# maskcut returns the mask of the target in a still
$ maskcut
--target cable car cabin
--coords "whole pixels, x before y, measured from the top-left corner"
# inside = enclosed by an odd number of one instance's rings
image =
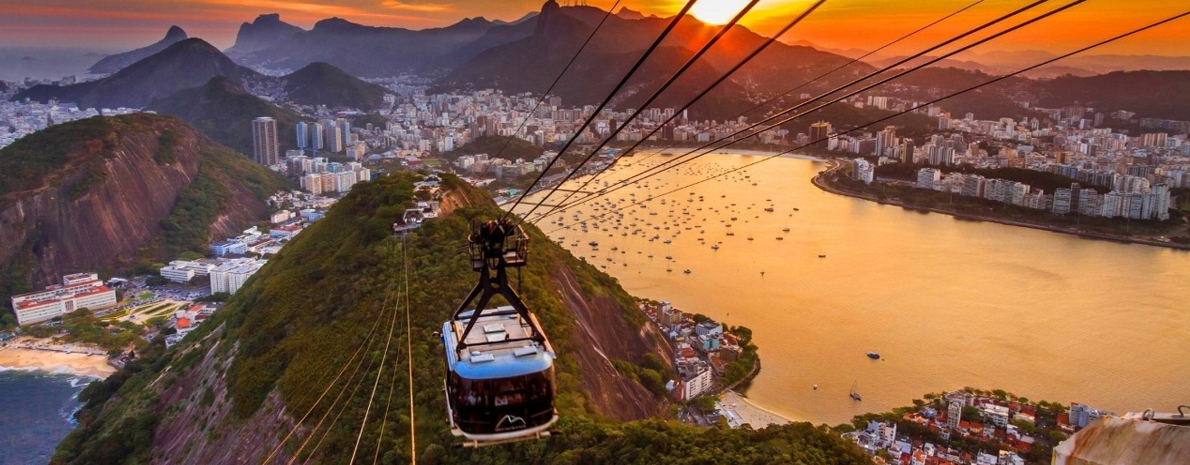
[[[526,312],[528,320],[511,305],[494,309],[484,309],[463,342],[461,351],[459,342],[475,311],[460,312],[457,317],[444,323],[441,333],[446,350],[446,394],[452,434],[466,438],[473,446],[547,436],[549,428],[558,420],[554,404],[555,387],[554,352],[548,341],[536,328],[540,328],[535,316]]]

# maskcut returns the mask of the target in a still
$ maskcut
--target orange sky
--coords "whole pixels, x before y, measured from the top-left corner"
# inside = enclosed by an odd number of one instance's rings
[[[71,46],[104,49],[121,49],[144,45],[159,39],[170,24],[179,24],[191,35],[202,37],[220,47],[231,46],[240,23],[251,20],[259,13],[280,12],[283,20],[307,28],[320,19],[336,16],[364,24],[421,28],[443,26],[467,17],[512,20],[540,7],[542,0],[161,0],[0,0],[0,46]],[[786,38],[790,41],[805,40],[828,47],[871,49],[971,3],[976,0],[827,0],[826,4]],[[1044,50],[1060,52],[1182,11],[1190,6],[1182,0],[1091,0],[1086,3],[976,50]],[[1190,55],[1190,20],[1183,20],[1102,49],[1098,53]],[[982,4],[904,44],[889,53],[907,53],[1025,4],[1029,0],[985,0]],[[763,0],[743,23],[761,33],[773,32],[808,5],[811,0]],[[624,5],[648,13],[673,14],[684,0],[624,0]],[[742,0],[699,0],[704,9],[717,2],[737,3]],[[1054,0],[1036,11],[1046,11],[1071,0]],[[588,0],[593,5],[608,8],[615,0]]]

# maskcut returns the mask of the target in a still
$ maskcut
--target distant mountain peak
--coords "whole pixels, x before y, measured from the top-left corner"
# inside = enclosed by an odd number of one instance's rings
[[[168,30],[163,40],[176,41],[183,40],[189,37],[188,36],[187,33],[180,27],[176,25],[172,25]]]
[[[223,75],[239,82],[246,78],[259,76],[256,72],[238,65],[212,45],[199,38],[189,38],[172,44],[160,51],[126,66],[110,76],[101,79],[63,86],[38,85],[26,90],[14,98],[18,100],[28,98],[41,102],[51,99],[78,104],[81,108],[143,108],[155,98],[167,96],[183,88],[198,87],[208,82],[212,76]]]
[[[259,25],[271,23],[277,23],[281,22],[279,13],[271,13],[269,14],[261,14],[254,20],[252,24]]]
[[[299,27],[283,22],[277,12],[268,14],[261,14],[250,23],[245,22],[241,25],[237,35],[235,44],[228,49],[228,53],[237,54],[242,54],[254,52],[271,47],[291,38],[295,35],[305,31]]]
[[[625,6],[620,8],[619,12],[615,15],[623,19],[634,20],[643,19],[646,17],[640,11],[633,10]]]
[[[127,52],[106,56],[91,66],[88,72],[96,74],[109,74],[114,73],[133,63],[163,50],[173,44],[188,38],[187,33],[179,26],[173,25],[168,30],[164,37],[159,41],[148,46]]]
[[[337,17],[332,17],[316,22],[313,28],[314,31],[337,30],[349,28],[362,27],[362,25]]]

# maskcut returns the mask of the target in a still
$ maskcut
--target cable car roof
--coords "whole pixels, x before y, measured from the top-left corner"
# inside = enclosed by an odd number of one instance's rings
[[[442,330],[450,369],[463,378],[472,379],[494,379],[514,377],[545,371],[552,367],[555,356],[548,342],[543,345],[528,339],[530,326],[511,306],[485,310],[466,339],[468,346],[465,353],[458,353],[458,339],[474,311],[461,312],[457,320],[444,322]]]

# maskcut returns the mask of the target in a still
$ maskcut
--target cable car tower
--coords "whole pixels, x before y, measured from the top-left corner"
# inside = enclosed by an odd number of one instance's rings
[[[479,282],[442,328],[441,335],[445,348],[446,378],[444,383],[452,435],[465,437],[465,445],[474,447],[548,436],[550,427],[558,420],[555,408],[555,375],[553,363],[556,356],[538,321],[511,286],[508,277],[508,269],[526,265],[528,240],[522,229],[511,221],[502,220],[476,224],[470,237],[471,268],[480,274]],[[494,296],[501,296],[509,305],[496,308],[486,308]]]

